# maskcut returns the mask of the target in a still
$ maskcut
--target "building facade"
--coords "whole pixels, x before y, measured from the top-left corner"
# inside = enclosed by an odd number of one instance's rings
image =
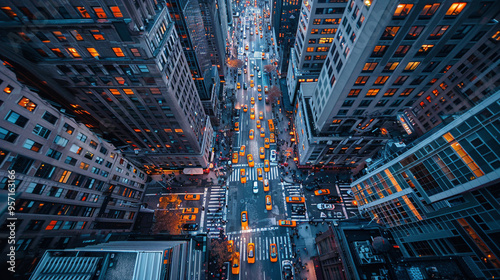
[[[500,249],[498,245],[500,224],[500,152],[500,125],[500,90],[466,112],[456,116],[448,124],[437,127],[400,154],[372,168],[373,171],[353,182],[351,186],[361,212],[369,214],[376,221],[390,228],[394,237],[404,254],[409,257],[430,256],[461,256],[479,278],[490,279],[497,278],[500,274]]]
[[[90,131],[86,126],[63,114],[18,81],[14,73],[8,70],[6,66],[0,65],[0,156],[0,194],[15,198],[15,209],[13,217],[7,210],[1,214],[3,224],[0,232],[2,259],[4,265],[11,245],[6,244],[10,233],[6,225],[15,222],[15,251],[18,272],[30,268],[31,260],[39,258],[44,250],[50,248],[63,248],[80,244],[83,240],[98,239],[109,233],[131,231],[139,210],[144,191],[147,175],[123,156],[115,147]]]
[[[408,107],[412,107],[434,85],[445,72],[475,45],[498,27],[494,22],[500,7],[489,3],[456,3],[452,1],[415,1],[406,4],[399,1],[350,1],[346,8],[318,80],[309,103],[313,120],[308,120],[318,135],[329,135],[333,145],[315,146],[313,150],[303,154],[318,154],[318,158],[300,158],[301,163],[316,163],[328,161],[360,168],[365,161],[378,151],[371,149],[369,154],[360,156],[358,151],[368,144],[377,143],[378,149],[384,146],[391,137],[401,139],[411,132],[403,122],[399,128],[395,123]],[[339,146],[337,135],[347,134],[355,145]],[[331,149],[345,149],[343,153],[333,157],[325,153]],[[301,141],[306,141],[310,144],[315,142],[305,134]],[[451,52],[450,44],[454,46],[455,51]]]
[[[32,1],[24,1],[23,6],[15,1],[4,1],[0,12],[3,55],[12,65],[23,67],[22,72],[28,71],[61,96],[52,99],[72,106],[75,114],[95,118],[99,124],[91,129],[101,132],[104,138],[111,139],[139,165],[153,172],[167,169],[189,167],[208,167],[211,147],[212,129],[210,119],[205,113],[178,36],[165,4],[154,1],[124,1],[104,2],[99,6],[87,1],[72,6],[69,2],[36,4]]]

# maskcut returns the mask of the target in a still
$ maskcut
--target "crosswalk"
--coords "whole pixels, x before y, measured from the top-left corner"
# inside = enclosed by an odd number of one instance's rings
[[[209,235],[215,235],[219,234],[219,230],[225,228],[223,221],[225,217],[224,216],[225,207],[226,199],[226,189],[219,186],[215,186],[210,188],[210,192],[209,197],[207,204],[206,218],[206,229]]]
[[[279,258],[278,261],[281,262],[281,260],[288,259],[293,257],[292,250],[292,246],[291,241],[289,236],[269,236],[247,237],[239,235],[233,236],[235,235],[228,234],[228,240],[233,240],[236,247],[236,251],[240,252],[241,259],[240,260],[241,262],[245,262],[248,260],[247,247],[248,243],[255,243],[255,261],[263,261],[270,260],[270,244],[277,244]]]
[[[229,181],[240,181],[240,169],[245,169],[245,173],[247,177],[247,181],[254,181],[258,180],[257,175],[257,168],[262,168],[263,170],[263,164],[256,164],[255,167],[248,167],[248,165],[241,166],[233,165],[233,169],[231,174],[229,178]],[[277,166],[271,166],[269,172],[263,172],[263,177],[264,179],[273,180],[279,179],[279,172],[280,172]]]
[[[300,185],[297,185],[289,183],[283,183],[283,191],[284,201],[286,196],[302,196],[304,195]],[[291,219],[297,221],[308,221],[308,214],[306,209],[303,214],[300,214],[296,212],[292,211],[290,212],[290,216],[288,216],[288,212],[286,215]],[[285,204],[285,209],[290,208],[297,205],[290,205],[286,203]],[[307,205],[305,204],[297,204],[299,205],[303,205],[307,209]]]

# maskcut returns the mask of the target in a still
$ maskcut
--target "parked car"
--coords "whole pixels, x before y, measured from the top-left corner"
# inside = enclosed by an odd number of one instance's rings
[[[324,196],[323,198],[323,202],[326,203],[341,203],[342,201],[341,197],[334,195],[327,195],[329,196]]]
[[[194,231],[198,230],[199,225],[196,223],[185,223],[187,224],[183,224],[182,229],[182,230],[187,231]]]
[[[320,203],[316,205],[319,210],[333,210],[335,209],[335,205],[332,204]]]

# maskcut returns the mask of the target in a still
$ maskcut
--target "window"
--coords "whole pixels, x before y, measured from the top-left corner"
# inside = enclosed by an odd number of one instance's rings
[[[316,50],[316,52],[327,52],[329,51],[329,47],[317,47]]]
[[[318,34],[319,29],[311,29],[311,34]]]
[[[306,52],[314,52],[314,47],[308,47],[306,50]]]
[[[86,158],[92,160],[94,156],[94,154],[88,151],[87,151],[84,156]]]
[[[393,89],[388,89],[384,94],[384,96],[393,96],[397,91],[397,89],[395,88],[391,88]]]
[[[63,189],[61,188],[57,188],[59,187],[52,186],[49,190],[47,194],[47,196],[56,197],[60,197],[63,191]]]
[[[98,143],[92,140],[91,140],[89,145],[94,149],[96,149],[98,145]]]
[[[379,64],[377,63],[365,63],[365,64],[362,71],[365,72],[373,72],[376,67]]]
[[[400,95],[401,96],[407,96],[411,94],[413,92],[414,88],[408,88],[404,90],[403,90]]]
[[[406,40],[410,40],[417,39],[424,29],[424,26],[413,26],[409,29],[408,33],[405,38]]]
[[[434,15],[438,8],[439,8],[440,4],[439,3],[435,3],[433,4],[425,5],[420,14],[420,18],[428,18]]]
[[[67,170],[64,170],[59,179],[58,182],[64,183],[68,183],[67,182],[72,172]]]
[[[13,87],[9,85],[5,87],[3,91],[8,94],[12,93],[12,92],[14,89],[14,87]]]
[[[81,161],[79,168],[83,169],[84,170],[88,170],[89,166],[89,164],[82,162]]]
[[[29,99],[23,96],[19,102],[17,103],[22,107],[23,107],[29,111],[32,112],[36,109],[37,105],[37,104],[33,102]]]
[[[47,139],[49,136],[51,132],[50,130],[38,124],[37,124],[33,130],[32,132],[37,135],[41,136],[43,138]]]
[[[440,25],[435,28],[429,36],[428,39],[437,39],[441,38],[449,27],[448,25]]]
[[[67,156],[66,160],[65,158],[65,163],[70,165],[75,166],[77,161],[77,159],[75,158],[73,158],[69,156]]]
[[[321,24],[321,19],[314,19],[313,24],[313,25],[317,25]]]
[[[58,118],[47,111],[46,111],[42,117],[42,119],[43,119],[52,124],[56,124],[55,123],[58,119]]]
[[[409,62],[406,66],[404,70],[405,71],[414,71],[420,64],[420,62]]]
[[[422,45],[418,51],[417,54],[417,56],[423,56],[430,52],[434,46],[435,45]]]
[[[68,52],[75,58],[81,58],[81,56],[75,48],[67,48]]]
[[[87,136],[86,135],[82,133],[78,133],[77,138],[79,140],[84,143],[86,142],[87,138]]]
[[[117,57],[125,57],[125,55],[122,50],[121,48],[112,48],[112,49]]]
[[[399,18],[403,17],[403,18],[407,16],[411,10],[413,6],[413,4],[399,4],[396,9],[393,15],[393,17],[399,17]]]
[[[96,49],[94,48],[87,48],[87,50],[92,57],[98,57],[100,56]]]
[[[103,9],[104,8],[98,7],[92,7],[92,10],[93,8],[95,14],[96,14],[98,18],[107,18],[106,14]]]
[[[390,76],[378,76],[374,83],[374,85],[381,85],[385,84],[389,77]]]
[[[348,97],[354,97],[358,96],[361,90],[362,89],[351,89],[349,93],[348,92]]]
[[[353,105],[355,100],[351,99],[347,99],[343,102],[342,107],[349,107]]]
[[[393,84],[396,85],[401,85],[407,80],[409,76],[399,76],[394,82]]]
[[[35,178],[36,177],[47,179],[51,179],[52,176],[56,168],[56,167],[46,163],[41,163],[35,174]]]
[[[85,8],[86,7],[78,6],[80,7],[76,7],[76,8],[83,18],[91,18],[90,15]]]
[[[366,97],[375,97],[378,93],[381,90],[379,89],[369,89],[366,95]]]
[[[311,56],[305,56],[305,60],[311,60]]]
[[[459,2],[461,3],[453,3],[450,7],[446,13],[446,16],[456,16],[460,14],[463,10],[467,4],[468,3]]]
[[[46,155],[47,156],[54,159],[59,160],[61,157],[62,153],[52,149],[49,149]]]
[[[408,51],[409,50],[411,46],[409,45],[399,45],[394,54],[394,56],[399,57],[405,56]]]
[[[362,100],[359,105],[359,107],[367,107],[371,104],[372,100]]]
[[[28,121],[28,119],[13,111],[10,111],[7,115],[5,119],[6,120],[11,123],[12,123],[21,127],[24,127]]]
[[[137,65],[139,70],[140,70],[141,73],[148,73],[150,72],[148,67],[146,66],[148,65]]]
[[[0,7],[1,10],[8,16],[12,19],[13,19],[17,18],[17,14],[13,11],[11,7],[7,7],[7,6],[5,7]]]
[[[391,72],[395,70],[399,64],[399,62],[391,62],[387,63],[383,70],[385,72]]]
[[[341,19],[339,18],[326,18],[328,19],[324,19],[323,24],[340,24]]]
[[[39,152],[41,148],[43,145],[34,141],[30,139],[26,139],[26,140],[23,146],[24,148],[37,152]]]
[[[454,39],[463,39],[472,29],[472,25],[461,25],[459,28],[451,38]]]
[[[74,30],[70,31],[70,32],[74,38],[78,41],[82,41],[83,39],[83,38],[80,33],[76,30]]]
[[[380,46],[375,46],[375,47],[371,55],[373,57],[380,57],[384,55],[387,49],[387,46],[383,45],[378,45]]]
[[[8,142],[12,143],[16,140],[19,135],[8,130],[4,128],[0,127],[0,139]],[[0,162],[1,164],[1,160]]]
[[[59,48],[51,48],[51,50],[56,56],[60,58],[64,58],[65,57],[64,55]]]
[[[66,42],[67,40],[66,36],[61,33],[63,32],[58,31],[54,31],[52,32],[54,36],[55,36],[58,41],[62,42]]]
[[[381,37],[382,40],[386,40],[393,39],[396,35],[400,27],[396,26],[387,26],[385,30]]]
[[[337,28],[324,28],[326,29],[322,29],[321,34],[335,34],[337,32]]]
[[[108,151],[105,147],[101,147],[99,151],[101,153],[105,155],[106,155]]]
[[[369,76],[359,76],[356,80],[354,84],[355,85],[362,85],[366,84],[367,80],[368,82]]]
[[[130,50],[132,53],[134,57],[141,57],[141,55],[139,49],[135,48],[131,48]]]
[[[67,123],[65,123],[63,127],[63,130],[67,133],[71,135],[72,135],[74,131],[74,127],[73,127]]]
[[[319,44],[331,44],[333,42],[334,38],[320,38],[319,40]]]
[[[65,147],[67,144],[69,140],[65,138],[58,135],[57,135],[54,140],[54,143],[60,146]]]
[[[102,164],[104,161],[104,159],[98,156],[97,155],[95,162],[98,164],[102,165]]]
[[[112,12],[114,17],[118,18],[122,18],[123,16],[122,12],[121,11],[118,6],[111,6],[109,7],[111,11]]]
[[[105,40],[104,36],[101,34],[99,30],[90,30],[90,32],[96,41],[97,40]]]
[[[70,151],[77,154],[81,154],[81,153],[83,149],[80,147],[74,144],[73,144],[71,148],[70,147]]]

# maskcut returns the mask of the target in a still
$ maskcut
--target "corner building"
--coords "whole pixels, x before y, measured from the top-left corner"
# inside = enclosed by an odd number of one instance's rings
[[[5,226],[11,222],[7,218],[15,217],[16,233],[15,253],[17,262],[16,270],[21,274],[32,270],[31,265],[37,261],[45,250],[51,248],[63,249],[103,239],[108,233],[131,231],[140,207],[144,191],[147,175],[117,151],[115,147],[94,134],[86,126],[63,114],[25,86],[17,81],[15,74],[0,64],[0,194],[7,198],[9,182],[8,171],[15,170],[15,215],[11,217],[7,211],[1,213],[2,226],[0,233],[2,270],[6,264],[7,254],[11,245],[6,243],[10,233]]]
[[[299,104],[298,107],[310,108],[310,112],[296,118],[296,124],[307,121],[312,132],[297,130],[298,139],[309,144],[309,150],[304,149],[303,143],[299,143],[300,164],[315,164],[326,163],[360,168],[367,159],[372,157],[392,138],[403,137],[407,132],[395,123],[404,110],[414,105],[444,73],[476,44],[486,36],[491,29],[498,28],[494,23],[500,7],[497,3],[476,1],[465,2],[443,1],[359,1],[353,0],[348,3],[314,90],[304,92],[298,100],[309,104]],[[325,137],[321,143],[315,137]],[[450,52],[451,45],[455,51]]]
[[[80,1],[74,4],[67,2],[3,1],[0,14],[3,55],[13,66],[22,68],[20,72],[27,70],[60,95],[51,99],[70,105],[77,115],[96,118],[97,124],[92,129],[101,133],[105,139],[110,139],[141,166],[153,172],[162,168],[207,167],[213,131],[210,120],[205,113],[177,34],[164,1],[116,1]]]
[[[382,163],[371,172],[350,184],[361,212],[368,213],[376,221],[388,227],[406,257],[433,256],[460,256],[480,280],[498,278],[500,274],[500,249],[498,241],[500,237],[500,118],[500,91],[497,92],[447,124],[437,127],[395,158]]]

